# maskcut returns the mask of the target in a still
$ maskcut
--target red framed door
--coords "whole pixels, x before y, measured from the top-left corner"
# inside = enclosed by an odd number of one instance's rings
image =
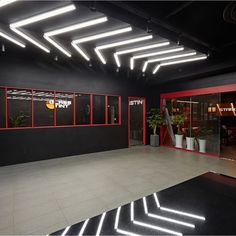
[[[144,97],[128,97],[128,142],[129,146],[141,145],[145,145],[146,143],[146,98]]]

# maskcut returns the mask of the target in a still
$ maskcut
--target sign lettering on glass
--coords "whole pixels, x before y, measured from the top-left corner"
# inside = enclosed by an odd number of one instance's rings
[[[55,106],[57,108],[61,108],[65,109],[63,108],[69,108],[67,107],[71,106],[72,102],[71,101],[63,100],[57,100],[54,107],[54,104],[54,99],[50,99],[46,101],[46,107],[49,109],[54,109]]]
[[[143,101],[141,100],[133,100],[129,102],[129,105],[132,105],[130,106],[135,105],[142,105],[143,103]]]

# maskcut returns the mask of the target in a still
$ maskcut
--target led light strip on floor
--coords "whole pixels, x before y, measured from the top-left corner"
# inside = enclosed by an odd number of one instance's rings
[[[144,46],[132,48],[131,49],[121,50],[118,51],[113,54],[117,65],[119,68],[121,64],[118,56],[130,53],[135,52],[151,49],[165,46],[169,45],[171,43],[168,41],[163,41],[165,42],[161,42],[157,43]]]
[[[96,53],[99,58],[103,64],[106,64],[106,61],[104,57],[100,51],[102,50],[111,48],[120,46],[130,44],[147,40],[152,39],[153,37],[152,35],[149,35],[145,36],[137,37],[129,39],[116,42],[103,45],[99,46],[96,47],[95,50]]]
[[[196,61],[203,60],[207,59],[207,56],[205,55],[200,55],[190,58],[183,59],[179,60],[166,61],[166,62],[164,61],[159,64],[154,68],[153,73],[153,74],[157,74],[156,73],[160,68],[160,67],[172,65],[184,63]]]
[[[80,29],[95,25],[105,22],[108,20],[107,17],[101,17],[99,18],[98,18],[72,25],[54,30],[44,33],[44,38],[50,43],[67,56],[70,57],[71,57],[71,53],[50,37],[65,33]]]
[[[22,43],[12,37],[7,34],[3,33],[5,32],[0,31],[0,37],[4,38],[13,43],[23,48],[27,47]]]
[[[184,47],[182,46],[178,46],[174,47],[171,47],[163,50],[159,50],[154,52],[147,53],[135,55],[134,56],[130,58],[130,69],[133,70],[134,68],[134,61],[137,59],[145,58],[154,56],[166,54],[176,52],[183,51],[184,49]]]
[[[19,30],[19,27],[21,27],[50,18],[67,13],[68,12],[75,10],[76,8],[74,4],[70,4],[70,5],[65,6],[54,10],[43,13],[40,14],[29,18],[24,19],[20,21],[15,22],[11,24],[10,25],[11,30],[12,30],[19,35],[25,39],[30,42],[44,51],[48,53],[50,53],[50,51],[47,47],[42,44],[38,42],[32,37],[27,34],[23,33],[23,31]]]
[[[76,50],[85,60],[89,61],[90,59],[90,58],[81,48],[78,44],[84,43],[87,42],[96,40],[113,36],[128,32],[132,31],[132,27],[128,26],[129,27],[126,27],[110,31],[105,32],[98,34],[88,36],[78,39],[72,41],[71,43],[72,45]]]

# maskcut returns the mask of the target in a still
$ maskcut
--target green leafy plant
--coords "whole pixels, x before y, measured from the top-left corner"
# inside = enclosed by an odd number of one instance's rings
[[[163,123],[164,125],[164,118],[162,114],[159,109],[153,108],[151,109],[149,109],[151,110],[147,112],[147,122],[149,125],[149,127],[153,129],[153,134],[156,135],[156,131],[158,127],[159,128]]]
[[[207,137],[208,136],[212,134],[213,132],[213,130],[209,128],[208,128],[205,127],[201,128],[197,136],[198,136],[199,139],[206,139]]]
[[[13,117],[9,117],[9,127],[13,127],[11,128],[18,127],[22,127],[24,125],[26,117],[21,111],[19,114],[20,115],[17,115]]]
[[[186,116],[183,114],[177,114],[172,116],[172,121],[173,125],[174,125],[176,126],[178,130],[177,134],[180,135],[182,134],[181,129],[186,119]]]

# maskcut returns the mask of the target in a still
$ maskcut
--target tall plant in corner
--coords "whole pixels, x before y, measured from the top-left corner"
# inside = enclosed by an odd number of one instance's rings
[[[162,114],[159,109],[155,108],[151,108],[150,111],[147,112],[147,122],[150,128],[153,129],[153,134],[151,134],[150,139],[150,145],[153,146],[159,146],[159,135],[157,134],[157,130],[163,123],[164,125],[164,118]]]

